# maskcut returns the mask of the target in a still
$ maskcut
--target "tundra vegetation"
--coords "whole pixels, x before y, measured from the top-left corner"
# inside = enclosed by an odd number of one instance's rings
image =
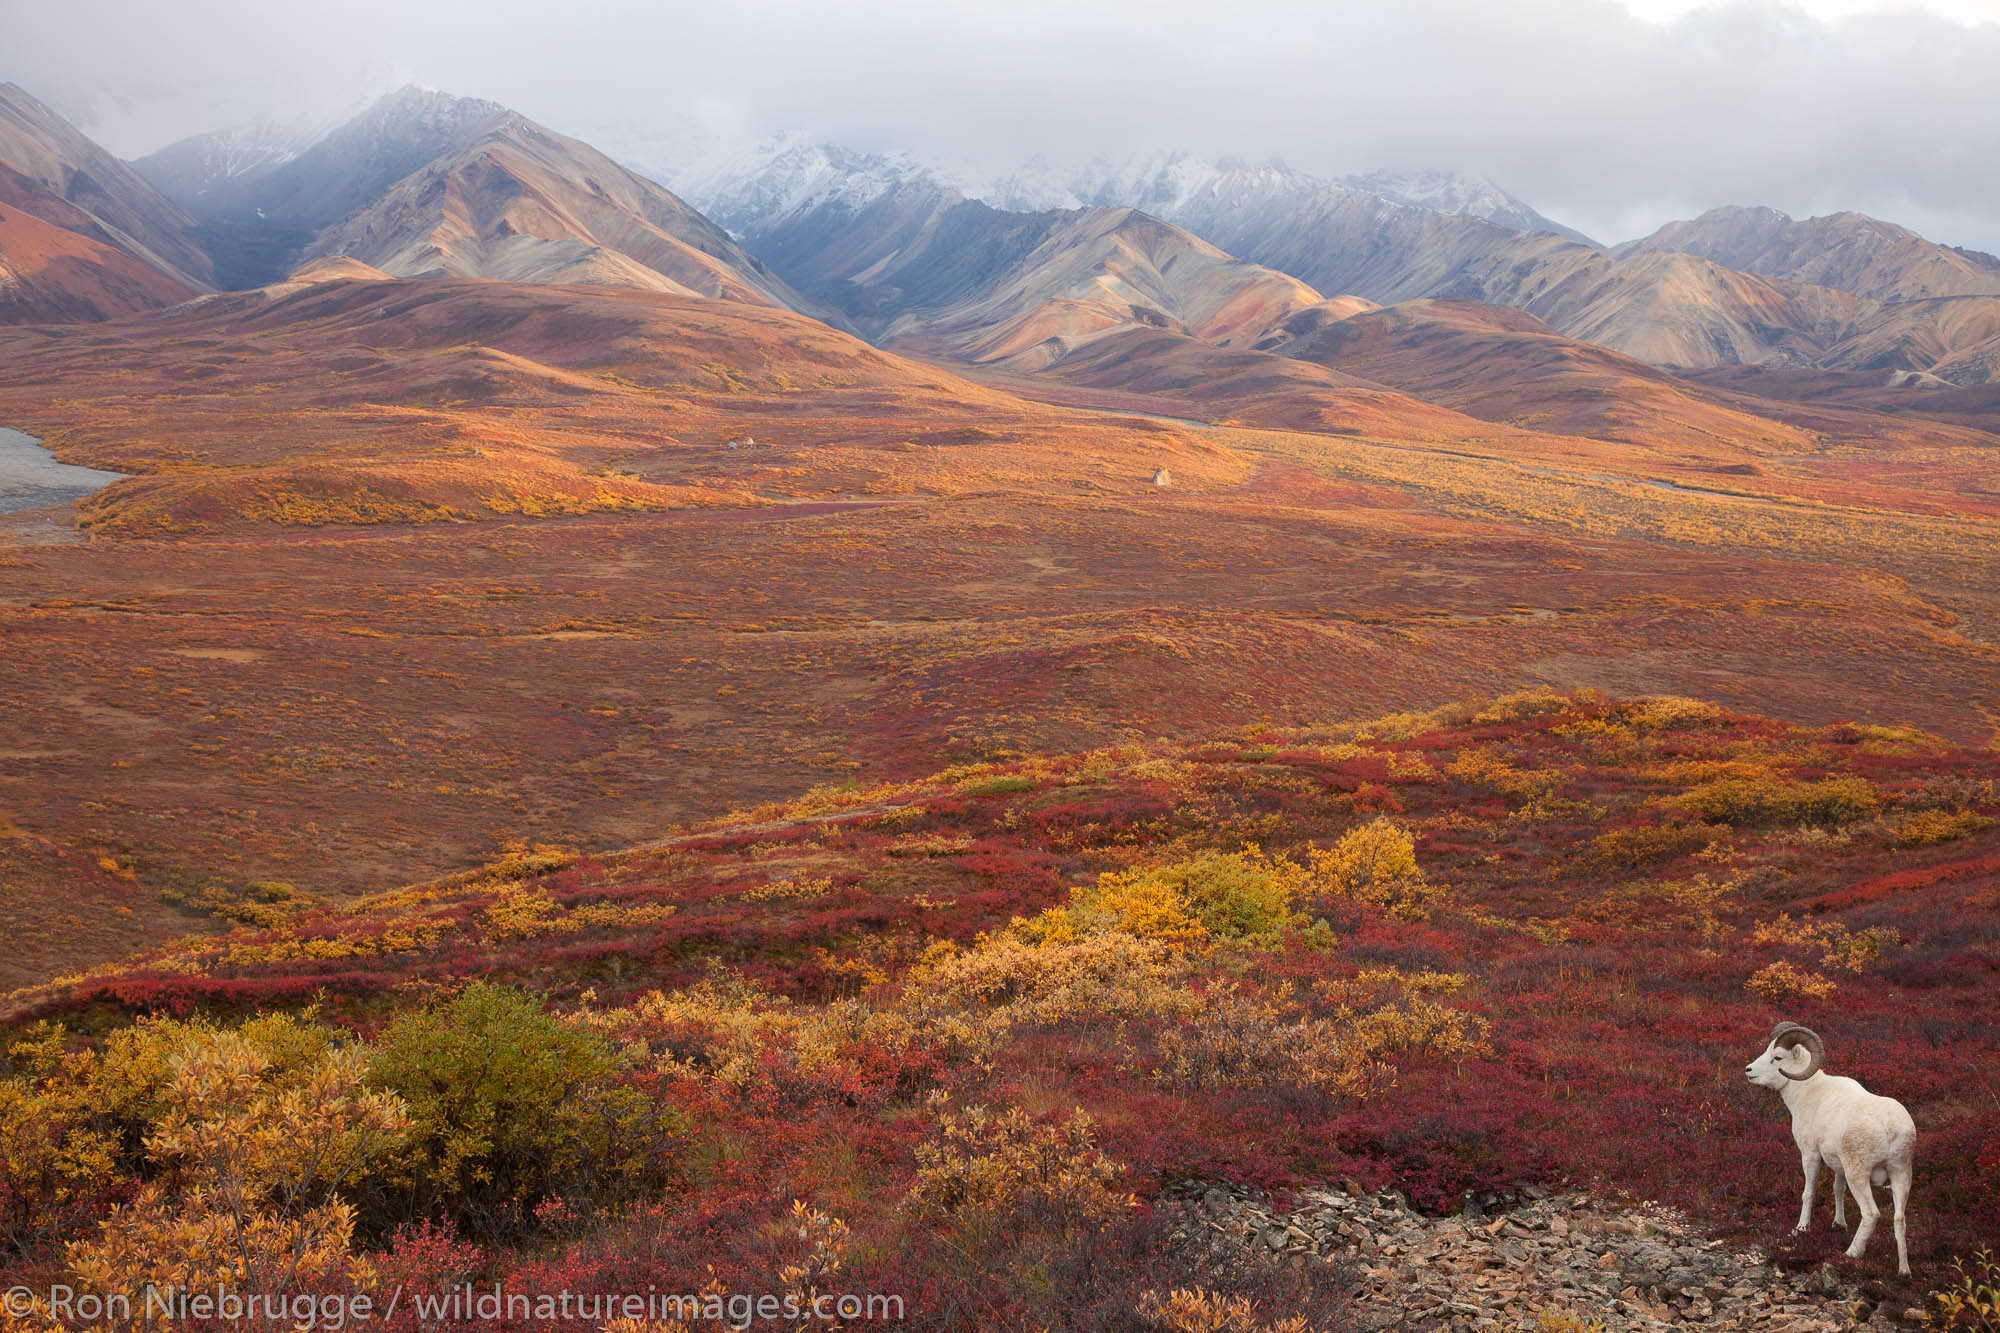
[[[530,1290],[642,1290],[665,1279],[716,1292],[894,1291],[915,1328],[1183,1329],[1351,1327],[1341,1266],[1264,1265],[1178,1243],[1157,1200],[1176,1181],[1227,1180],[1279,1190],[1347,1176],[1449,1210],[1468,1189],[1566,1181],[1677,1206],[1718,1234],[1802,1267],[1835,1258],[1850,1237],[1825,1225],[1788,1235],[1798,1170],[1781,1107],[1740,1066],[1783,1018],[1828,1036],[1829,1067],[1907,1105],[1922,1135],[1905,1281],[1879,1246],[1850,1270],[1882,1300],[1927,1308],[1939,1326],[1992,1326],[1991,1220],[2000,1213],[2000,835],[2000,756],[1903,729],[1792,726],[1693,700],[1537,692],[1341,727],[1254,726],[1206,741],[1024,755],[894,782],[823,787],[612,856],[525,845],[480,870],[237,925],[11,996],[0,1095],[0,1244],[13,1282],[227,1281],[241,1290],[445,1290],[464,1279]]]
[[[1771,421],[1675,390],[1674,421],[1599,384],[1568,391],[1513,363],[1485,363],[1474,380],[1506,382],[1490,421],[1362,387],[1301,403],[1297,380],[1251,375],[1250,400],[1186,367],[1146,380],[1187,385],[1194,400],[1043,384],[1076,410],[885,352],[783,311],[633,292],[445,280],[331,283],[67,330],[0,329],[0,422],[30,429],[66,460],[132,474],[80,507],[75,543],[0,518],[0,732],[15,760],[0,766],[0,932],[0,987],[20,986],[163,942],[215,916],[274,915],[477,864],[513,836],[606,848],[850,776],[909,778],[956,761],[1212,736],[1255,720],[1286,728],[1543,684],[1685,691],[1800,722],[1895,717],[1959,741],[1986,741],[2000,712],[1993,433],[1869,411],[1788,405]],[[1952,839],[1955,811],[1907,823],[1899,837]]]

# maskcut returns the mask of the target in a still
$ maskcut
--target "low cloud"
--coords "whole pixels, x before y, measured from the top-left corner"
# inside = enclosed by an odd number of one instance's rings
[[[36,8],[35,22],[12,24],[1,73],[45,97],[117,151],[136,155],[182,135],[264,115],[328,111],[404,79],[503,101],[563,131],[660,142],[700,113],[756,133],[796,128],[862,148],[899,149],[990,170],[1039,154],[1058,161],[1176,149],[1284,161],[1324,173],[1437,166],[1486,174],[1556,218],[1614,240],[1722,203],[1766,203],[1800,215],[1851,207],[1911,224],[1943,241],[2000,249],[2000,23],[1966,24],[1966,3],[1819,19],[1782,0],[1745,0],[1695,9],[1662,24],[1611,0],[1420,0],[1394,5],[1297,0],[946,3],[942,0],[758,0],[700,5],[605,1],[567,6],[463,0],[414,5],[365,0],[315,14],[250,0],[175,5],[101,0],[95,4]]]

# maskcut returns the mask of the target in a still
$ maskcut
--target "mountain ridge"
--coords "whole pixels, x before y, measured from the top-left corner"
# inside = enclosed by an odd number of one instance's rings
[[[394,276],[441,275],[620,286],[797,308],[801,299],[704,216],[665,189],[627,171],[587,145],[545,128],[517,113],[505,111],[483,118],[449,148],[386,188],[376,199],[320,232],[303,252],[305,261],[345,254]]]
[[[2000,258],[1981,252],[1937,244],[1900,225],[1849,210],[1802,220],[1768,207],[1725,206],[1708,210],[1694,219],[1668,223],[1646,237],[1613,248],[1619,256],[1664,251],[1692,254],[1744,272],[1825,286],[1884,301],[1920,300],[1946,296],[2000,295]]]

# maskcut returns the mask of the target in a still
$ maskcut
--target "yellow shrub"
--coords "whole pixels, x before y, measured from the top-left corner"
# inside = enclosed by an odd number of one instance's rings
[[[1094,890],[1081,892],[1063,919],[1049,918],[1049,927],[1069,932],[1072,937],[1095,928],[1107,928],[1183,946],[1205,942],[1209,931],[1184,893],[1168,876],[1148,871],[1133,871],[1120,874],[1105,873]]]
[[[829,1288],[845,1266],[851,1230],[843,1220],[794,1199],[789,1228],[799,1248],[799,1258],[778,1270],[779,1283],[791,1308],[808,1312],[816,1310],[824,1297],[841,1294]],[[815,1320],[803,1319],[792,1327],[803,1330],[815,1327]]]
[[[831,892],[834,886],[830,876],[799,876],[779,879],[744,891],[737,896],[746,901],[768,901],[801,900],[819,897]]]
[[[1255,1306],[1248,1298],[1221,1294],[1200,1288],[1175,1289],[1165,1294],[1154,1291],[1144,1292],[1139,1301],[1139,1313],[1167,1333],[1321,1333],[1320,1329],[1302,1316],[1287,1316],[1267,1323],[1258,1314]]]
[[[171,1111],[177,1066],[184,1053],[219,1039],[218,1028],[206,1020],[149,1018],[108,1034],[97,1050],[67,1051],[61,1028],[41,1025],[13,1044],[8,1057],[16,1075],[0,1082],[0,1192],[0,1236],[47,1238],[80,1219],[85,1206],[137,1167],[137,1146],[153,1134]],[[327,1056],[329,1035],[310,1011],[302,1015],[268,1014],[247,1021],[230,1034],[263,1063],[265,1080],[275,1086],[293,1086],[305,1081]]]
[[[1013,931],[986,938],[968,951],[943,946],[920,962],[903,981],[903,1005],[926,1021],[953,1015],[980,1014],[997,1030],[1016,1025],[1041,1026],[1078,1018],[1116,1018],[1186,1013],[1199,1003],[1184,987],[1189,965],[1174,945],[1114,930],[1077,938],[1034,944]]]
[[[1720,913],[1733,907],[1744,882],[1743,875],[1730,876],[1718,881],[1702,871],[1687,879],[1662,882],[1658,887],[1659,895],[1685,912],[1694,927],[1705,940],[1719,940],[1725,932]]]
[[[1400,1006],[1389,1006],[1361,1016],[1353,1021],[1353,1039],[1370,1058],[1410,1053],[1455,1063],[1491,1052],[1487,1019],[1414,995]]]
[[[487,908],[485,915],[488,932],[496,939],[526,939],[555,932],[561,911],[547,892],[536,887],[504,895]]]
[[[1532,803],[1550,800],[1564,784],[1565,778],[1559,770],[1542,768],[1526,769],[1516,767],[1489,749],[1472,749],[1462,753],[1444,770],[1453,778],[1472,785],[1483,786],[1508,797]]]
[[[1723,717],[1723,711],[1718,705],[1702,700],[1680,696],[1650,696],[1629,702],[1620,710],[1627,725],[1636,730],[1662,730],[1713,723]]]
[[[1239,853],[1207,852],[1177,862],[1100,875],[1096,885],[1074,890],[1070,904],[1017,924],[1016,931],[1035,943],[1072,942],[1090,934],[1112,930],[1185,948],[1211,942],[1268,940],[1297,921],[1290,909],[1294,896],[1307,882],[1302,868],[1287,860],[1268,858],[1253,846]]]
[[[1039,1125],[1017,1106],[997,1114],[980,1105],[942,1118],[937,1138],[916,1148],[917,1174],[906,1201],[913,1212],[987,1226],[1010,1223],[1038,1224],[1059,1230],[1101,1228],[1137,1205],[1133,1197],[1117,1188],[1127,1170],[1098,1151],[1090,1118],[1080,1111],[1060,1125]]]
[[[85,1214],[106,1187],[123,1178],[116,1127],[106,1123],[89,1073],[96,1060],[92,1055],[66,1053],[62,1028],[44,1023],[11,1045],[7,1059],[20,1073],[0,1083],[0,1177],[7,1185],[0,1193],[0,1240],[26,1248],[32,1241],[58,1234]]]
[[[1391,1072],[1373,1057],[1366,1040],[1358,1037],[1350,1025],[1334,1019],[1286,1014],[1276,1006],[1229,990],[1205,995],[1199,1008],[1159,1031],[1155,1044],[1161,1064],[1152,1072],[1156,1080],[1173,1085],[1200,1088],[1248,1088],[1310,1091],[1328,1097],[1358,1097],[1368,1092]]]
[[[727,976],[713,978],[677,992],[650,991],[632,1005],[617,1009],[585,1008],[576,1017],[577,1024],[625,1044],[628,1049],[647,1052],[657,1069],[739,1083],[746,1081],[760,1052],[790,1037],[800,1021],[789,1000],[764,993]]]
[[[337,1191],[400,1138],[408,1114],[398,1098],[364,1089],[365,1061],[359,1049],[331,1051],[303,1070],[285,1071],[239,1031],[198,1034],[175,1052],[163,1115],[146,1144],[159,1175],[130,1206],[105,1221],[97,1238],[70,1244],[67,1256],[81,1287],[98,1291],[136,1291],[151,1286],[280,1298],[293,1291],[348,1291],[366,1280],[368,1268],[349,1248],[354,1216]]]
[[[1352,977],[1318,983],[1317,992],[1327,1003],[1349,1008],[1389,1003],[1406,995],[1418,993],[1453,993],[1463,989],[1470,979],[1466,974],[1442,972],[1426,969],[1412,973],[1390,966],[1363,969]]]
[[[1390,751],[1387,756],[1387,769],[1391,779],[1402,781],[1428,781],[1437,778],[1438,772],[1420,751]]]
[[[1762,998],[1773,1002],[1797,998],[1808,999],[1827,999],[1835,993],[1835,984],[1830,980],[1798,968],[1786,961],[1781,960],[1765,966],[1749,979],[1745,987]]]
[[[507,893],[487,908],[485,919],[489,933],[498,939],[523,939],[574,933],[593,928],[639,926],[663,922],[677,912],[675,905],[651,903],[624,904],[610,901],[582,904],[565,908],[540,888],[526,888]]]
[[[1858,973],[1890,948],[1901,943],[1900,933],[1889,927],[1872,927],[1854,933],[1839,921],[1794,920],[1786,913],[1775,921],[1762,923],[1752,932],[1752,943],[1809,949],[1820,953],[1820,967],[1837,967]]]
[[[1991,1251],[1982,1249],[1969,1260],[1963,1257],[1954,1260],[1952,1266],[1957,1279],[1951,1285],[1931,1293],[1930,1299],[1934,1306],[1926,1323],[1934,1328],[1972,1330],[1988,1333],[2000,1330],[2000,1262]]]
[[[374,956],[420,951],[433,947],[443,935],[443,926],[432,923],[421,923],[400,927],[387,928],[373,935],[335,936],[300,936],[231,946],[219,961],[231,966],[249,966],[306,959],[330,959],[360,956]]]
[[[956,855],[970,850],[974,842],[967,835],[940,833],[908,834],[898,838],[885,849],[888,855],[896,857],[936,857]]]
[[[1780,779],[1723,778],[1700,784],[1674,799],[1674,804],[1695,811],[1711,821],[1735,824],[1841,824],[1872,816],[1880,809],[1880,797],[1866,780],[1847,776],[1809,782]]]
[[[575,851],[555,845],[518,843],[509,846],[504,856],[486,865],[481,872],[487,876],[505,879],[519,879],[547,874],[575,863],[579,857]]]
[[[1448,896],[1443,889],[1428,882],[1416,862],[1413,835],[1387,817],[1380,817],[1346,834],[1330,849],[1313,849],[1309,854],[1312,891],[1366,901],[1388,909],[1392,915],[1426,920],[1433,909],[1446,903]]]
[[[757,1077],[766,1052],[789,1052],[799,1075],[807,1079],[836,1065],[854,1050],[866,1050],[898,1057],[923,1046],[952,1061],[979,1059],[989,1044],[984,1027],[958,1016],[919,1017],[897,1010],[877,1009],[858,999],[843,999],[821,1007],[801,1006],[735,982],[705,981],[683,992],[650,992],[633,1005],[620,1009],[583,1011],[577,1020],[581,1025],[651,1056],[655,1068],[740,1089]]]
[[[1315,857],[1313,869],[1338,891],[1362,897],[1379,887],[1419,875],[1413,836],[1384,816],[1369,823],[1344,835],[1334,848]]]
[[[1928,846],[1955,840],[1983,831],[1995,823],[1994,819],[1971,811],[1949,812],[1938,810],[1925,810],[1897,814],[1889,823],[1891,841],[1898,847]]]
[[[202,911],[223,919],[254,926],[267,927],[279,925],[299,915],[312,905],[311,900],[288,883],[281,881],[255,881],[242,886],[213,883],[192,891],[166,889],[160,894],[164,901]]]

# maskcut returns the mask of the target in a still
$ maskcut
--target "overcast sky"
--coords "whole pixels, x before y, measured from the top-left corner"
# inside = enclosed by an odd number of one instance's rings
[[[901,149],[987,171],[1039,154],[1058,161],[1176,149],[1285,162],[1324,173],[1439,167],[1485,174],[1555,218],[1612,241],[1721,203],[1766,203],[1801,216],[1851,207],[1907,223],[1941,241],[2000,250],[2000,0],[1210,0],[741,0],[569,0],[346,0],[337,7],[276,0],[0,0],[0,79],[20,82],[119,154],[138,155],[184,135],[268,115],[326,114],[404,81],[492,98],[613,152],[662,151],[695,119],[754,135],[795,128],[862,149]]]

